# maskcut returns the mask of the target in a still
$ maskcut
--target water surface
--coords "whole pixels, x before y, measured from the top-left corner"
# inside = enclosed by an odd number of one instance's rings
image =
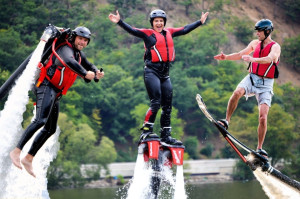
[[[254,180],[249,182],[235,182],[215,184],[204,184],[190,185],[186,185],[186,191],[189,199],[254,199],[268,199],[261,186],[258,181]],[[51,190],[49,191],[51,199],[126,199],[126,190],[122,189],[122,187],[115,188],[110,188],[88,189],[79,189],[57,190]],[[163,199],[168,199],[168,196],[164,196]]]

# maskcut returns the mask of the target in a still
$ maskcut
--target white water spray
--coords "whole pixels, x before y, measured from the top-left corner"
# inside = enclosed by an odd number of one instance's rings
[[[149,192],[150,193],[151,192],[150,187],[150,180],[152,172],[152,169],[146,167],[148,166],[145,164],[143,154],[138,153],[136,164],[135,166],[134,175],[131,181],[131,183],[127,193],[127,199],[140,199],[147,198]]]
[[[187,197],[187,196],[185,192],[184,178],[183,173],[183,165],[179,165],[177,166],[176,179],[176,183],[175,188],[174,199],[186,199]]]
[[[139,153],[137,159],[133,177],[130,183],[129,188],[127,192],[127,197],[120,197],[123,199],[150,199],[155,198],[154,194],[151,191],[151,178],[155,172],[152,169],[150,165],[144,161],[143,154]],[[183,165],[177,167],[176,178],[174,177],[172,169],[168,166],[163,166],[161,172],[157,174],[161,179],[161,183],[159,188],[158,197],[156,198],[164,198],[183,199],[187,198],[185,191],[183,172]]]
[[[55,157],[59,147],[57,140],[58,140],[59,131],[49,138],[42,148],[38,152],[33,162],[33,168],[37,177],[35,178],[28,174],[24,168],[21,170],[15,167],[10,160],[9,154],[15,147],[23,132],[22,125],[23,117],[29,98],[28,92],[34,84],[37,71],[37,65],[41,58],[46,41],[40,41],[23,73],[18,79],[15,86],[12,89],[5,104],[3,111],[0,112],[0,160],[0,199],[12,198],[16,199],[33,198],[50,198],[47,189],[47,182],[46,173],[50,163]],[[27,153],[35,136],[33,136],[25,146],[21,154],[21,158],[25,156]]]
[[[272,176],[265,173],[260,169],[256,169],[253,173],[262,186],[267,196],[271,199],[298,199],[300,198],[300,194],[299,191],[289,186]]]

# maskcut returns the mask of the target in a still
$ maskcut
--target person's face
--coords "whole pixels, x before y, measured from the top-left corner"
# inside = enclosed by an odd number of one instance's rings
[[[153,23],[153,29],[158,32],[161,32],[163,30],[164,26],[164,19],[159,17],[158,18],[154,18]]]
[[[257,30],[256,36],[257,34],[259,41],[263,41],[261,40],[265,39],[265,35],[263,30]]]
[[[80,51],[87,46],[89,40],[87,38],[80,36],[76,36],[74,43],[75,48],[79,50]]]

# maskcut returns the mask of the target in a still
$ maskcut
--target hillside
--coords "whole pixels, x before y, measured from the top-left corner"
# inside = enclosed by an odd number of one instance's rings
[[[226,11],[236,16],[240,17],[244,17],[246,16],[253,21],[253,23],[257,22],[259,19],[266,18],[271,19],[274,25],[274,33],[272,38],[282,45],[285,38],[297,36],[300,32],[300,23],[294,23],[286,17],[287,16],[283,13],[287,12],[281,8],[277,5],[274,4],[274,1],[268,0],[247,0],[243,1],[239,1],[238,6],[229,6],[225,7]],[[275,81],[279,84],[290,82],[294,85],[300,86],[300,74],[284,63],[284,60],[281,60],[280,69],[279,67],[280,73],[280,77]],[[234,45],[232,50],[237,50]]]

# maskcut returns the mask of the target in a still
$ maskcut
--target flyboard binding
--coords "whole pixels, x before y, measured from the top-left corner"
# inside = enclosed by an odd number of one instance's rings
[[[200,94],[197,94],[196,97],[197,102],[199,106],[199,107],[204,114],[216,127],[230,145],[234,150],[243,162],[246,163],[254,172],[260,166],[261,170],[270,174],[274,177],[275,177],[281,181],[300,191],[300,183],[297,181],[292,179],[287,176],[286,176],[279,171],[272,167],[268,161],[268,159],[258,153],[241,142],[232,135],[220,124],[214,118],[209,112]],[[248,159],[245,158],[241,152],[237,147],[238,146],[248,153],[250,155]]]
[[[138,150],[138,154],[143,154],[144,160],[148,165],[152,167],[152,169],[154,172],[152,176],[151,177],[151,190],[153,195],[157,198],[160,185],[161,181],[161,176],[160,174],[162,170],[163,166],[170,168],[174,165],[183,165],[184,146],[182,144],[181,146],[171,145],[162,142],[161,143],[159,138],[151,138],[143,140],[139,145]]]

